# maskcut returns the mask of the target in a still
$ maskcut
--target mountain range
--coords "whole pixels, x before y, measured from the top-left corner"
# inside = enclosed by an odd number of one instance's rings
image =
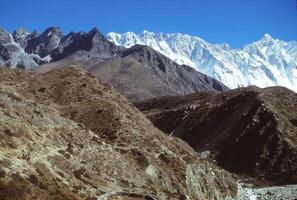
[[[297,199],[297,185],[274,186],[281,184],[297,184],[297,177],[297,139],[296,92],[283,87],[260,88],[256,86],[240,87],[245,85],[256,84],[270,85],[283,83],[289,88],[295,84],[296,43],[279,41],[267,35],[259,41],[240,49],[233,49],[227,45],[212,45],[199,38],[180,34],[154,34],[146,31],[139,35],[133,33],[121,34],[110,33],[106,37],[96,28],[86,32],[71,32],[65,35],[58,27],[51,27],[40,33],[19,29],[11,33],[0,29],[0,71],[0,200],[26,199],[91,200],[119,199],[128,200],[236,199],[240,200],[253,199]]]
[[[59,28],[55,27],[50,27],[40,34],[34,32],[30,33],[23,29],[19,29],[11,34],[3,30],[0,34],[0,47],[4,51],[0,51],[0,65],[30,69],[34,68],[41,72],[45,72],[49,70],[53,67],[62,67],[67,65],[76,64],[87,70],[100,79],[105,81],[114,87],[122,94],[133,101],[140,100],[166,95],[170,95],[187,94],[203,90],[224,91],[228,89],[225,85],[216,80],[201,73],[192,68],[185,65],[179,65],[162,54],[147,46],[138,45],[128,48],[118,46],[107,40],[103,34],[96,28],[93,29],[88,32],[71,32],[65,36]]]
[[[132,32],[128,32],[123,34],[113,33],[108,33],[107,38],[117,45],[127,47],[137,44],[147,45],[178,63],[179,64],[186,64],[207,75],[218,80],[231,88],[235,88],[243,86],[254,85],[261,87],[276,86],[283,86],[293,90],[297,91],[297,41],[285,42],[277,39],[273,39],[269,34],[265,34],[263,38],[258,41],[246,45],[242,48],[238,49],[231,48],[228,44],[212,44],[198,37],[179,33],[168,33],[168,34],[143,31],[142,33],[136,34]]]
[[[34,68],[43,64],[59,61],[71,56],[71,63],[75,62],[88,68],[105,60],[121,54],[122,51],[137,44],[148,46],[180,65],[187,65],[208,76],[219,81],[230,88],[235,88],[244,86],[255,85],[260,87],[277,86],[283,86],[295,91],[297,90],[297,41],[286,42],[276,39],[267,34],[260,40],[238,49],[231,48],[228,44],[212,44],[198,37],[179,33],[156,33],[145,31],[139,34],[129,32],[122,34],[112,33],[108,33],[106,37],[95,28],[88,32],[71,32],[66,35],[57,27],[50,27],[40,34],[35,31],[31,32],[24,29],[18,29],[12,33],[0,29],[0,65],[25,68]]]
[[[95,57],[98,59],[108,58],[115,54],[121,48],[106,40],[104,36],[95,28],[88,32],[71,32],[66,35],[57,27],[50,27],[41,33],[37,33],[36,31],[30,32],[24,29],[18,29],[12,33],[10,33],[0,28],[0,65],[11,67],[26,68],[34,68],[45,63],[53,62],[67,57],[75,53],[81,53],[81,56],[86,56],[89,58]]]

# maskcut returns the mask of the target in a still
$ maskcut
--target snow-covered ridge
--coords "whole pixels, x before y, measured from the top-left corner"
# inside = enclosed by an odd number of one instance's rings
[[[131,32],[120,34],[111,32],[107,35],[107,39],[119,46],[130,47],[136,44],[141,44],[149,46],[180,64],[186,64],[222,82],[231,88],[235,88],[240,86],[255,85],[261,87],[276,86],[284,86],[293,90],[297,91],[297,41],[285,42],[277,39],[273,39],[269,34],[265,34],[262,39],[253,43],[247,45],[240,49],[233,49],[227,44],[211,44],[204,40],[198,37],[185,34],[175,33],[156,33],[145,31],[139,34]]]

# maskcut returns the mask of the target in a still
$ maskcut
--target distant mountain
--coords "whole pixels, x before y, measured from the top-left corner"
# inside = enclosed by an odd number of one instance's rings
[[[12,33],[10,33],[2,29],[0,31],[0,65],[9,67],[28,68],[34,68],[42,64],[52,62],[63,59],[76,53],[83,57],[90,59],[94,58],[99,59],[105,59],[113,56],[116,52],[122,48],[115,45],[107,40],[104,35],[100,33],[98,29],[95,28],[88,32],[80,32],[76,33],[72,32],[64,36],[64,33],[57,27],[50,27],[40,34],[35,31],[33,32],[29,32],[24,29],[18,29]]]
[[[211,44],[198,37],[178,33],[174,34],[153,33],[146,31],[140,34],[136,34],[132,32],[122,34],[112,33],[107,34],[107,38],[95,28],[88,32],[71,32],[66,35],[57,27],[50,27],[41,33],[35,31],[31,32],[24,29],[18,29],[12,33],[0,29],[0,65],[23,68],[34,68],[42,64],[58,61],[62,60],[71,56],[83,65],[86,60],[98,63],[119,54],[125,47],[128,48],[137,44],[146,45],[166,56],[181,65],[188,65],[205,74],[223,83],[230,88],[236,88],[240,86],[256,85],[260,87],[275,86],[284,86],[290,89],[297,91],[297,42],[286,42],[274,39],[267,34],[260,40],[251,44],[247,45],[240,49],[233,49],[227,44]]]
[[[274,87],[262,89],[255,87],[248,87],[228,91],[223,93],[205,92],[183,96],[157,98],[137,103],[135,104],[156,126],[166,133],[180,138],[184,140],[197,151],[202,153],[206,156],[214,158],[220,166],[232,172],[261,178],[278,183],[285,184],[297,184],[297,178],[296,176],[297,168],[297,93],[282,87]]]
[[[186,65],[179,65],[165,56],[147,46],[136,45],[121,52],[117,56],[95,65],[88,68],[88,71],[101,80],[104,80],[115,88],[122,94],[133,101],[140,100],[167,95],[172,95],[187,94],[199,91],[225,91],[229,89],[218,81],[205,75]]]
[[[107,34],[108,39],[117,45],[126,47],[130,47],[136,44],[147,45],[180,64],[185,64],[190,66],[205,74],[206,74],[220,81],[231,88],[236,88],[240,86],[256,85],[260,87],[275,86],[284,86],[293,90],[297,91],[297,42],[286,42],[274,39],[267,34],[260,40],[251,44],[247,45],[240,49],[233,49],[227,44],[211,44],[198,37],[178,33],[166,34],[145,31],[139,35],[132,32],[128,32],[123,34],[111,33]]]
[[[41,34],[35,32],[31,33],[23,29],[19,29],[12,34],[3,30],[3,43],[8,44],[4,47],[2,56],[6,57],[5,51],[12,55],[13,51],[8,47],[11,45],[23,53],[21,57],[19,53],[14,57],[8,57],[2,60],[2,65],[13,67],[30,68],[36,68],[39,72],[43,73],[53,68],[57,68],[73,64],[78,65],[87,70],[100,79],[105,81],[114,87],[122,94],[134,101],[166,95],[188,94],[193,92],[209,90],[214,91],[224,91],[229,89],[218,81],[199,72],[190,67],[183,65],[179,65],[165,56],[147,46],[137,45],[127,49],[116,45],[109,41],[95,28],[88,32],[71,32],[65,36],[57,27],[50,27]]]
[[[65,58],[78,51],[86,51],[88,56],[88,58],[93,57],[109,58],[110,57],[117,53],[117,51],[121,48],[108,41],[102,33],[96,28],[93,29],[87,33],[83,32],[74,33],[74,32],[69,33],[69,34],[62,38],[59,44],[56,49],[53,50],[50,54],[53,61],[61,60],[61,59]]]
[[[62,31],[59,28],[55,27],[51,27],[47,29],[40,35],[31,36],[30,38],[26,37],[23,40],[23,37],[19,38],[16,34],[13,34],[17,42],[19,39],[23,42],[24,41],[26,45],[25,46],[25,51],[30,54],[31,53],[37,54],[41,57],[43,57],[47,56],[55,49],[59,46],[60,42],[64,35]],[[31,34],[25,33],[27,34],[25,35],[33,35]]]

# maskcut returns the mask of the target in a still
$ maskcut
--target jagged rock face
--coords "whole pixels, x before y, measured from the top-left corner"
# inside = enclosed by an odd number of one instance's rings
[[[53,60],[59,60],[66,57],[75,52],[79,50],[90,50],[92,46],[91,45],[91,39],[83,32],[76,33],[72,32],[62,38],[61,43],[56,50],[51,53],[51,58],[52,56]]]
[[[24,29],[18,29],[11,34],[4,30],[0,29],[0,64],[8,67],[31,68],[35,68],[39,65],[63,59],[78,61],[78,64],[88,63],[95,59],[96,60],[95,64],[100,60],[109,58],[117,53],[124,48],[115,45],[109,41],[95,28],[88,32],[89,33],[81,32],[76,33],[72,32],[65,36],[63,32],[57,27],[50,27],[40,34],[35,31],[31,33]]]
[[[90,31],[91,32],[86,33],[84,32],[74,33],[72,32],[63,38],[62,39],[57,49],[56,49],[51,53],[51,57],[52,57],[54,61],[63,59],[72,54],[80,50],[88,51],[90,53],[89,57],[91,56],[106,57],[110,57],[117,52],[118,48],[117,46],[105,39],[105,37],[95,28]]]
[[[174,62],[161,54],[146,46],[137,45],[125,50],[121,51],[118,56],[88,68],[88,71],[100,79],[105,81],[117,89],[122,94],[133,101],[146,99],[159,96],[170,95],[186,94],[194,92],[206,90],[217,91],[226,91],[228,88],[219,82],[203,74],[202,74],[187,66],[182,66],[178,65]]]
[[[169,134],[183,139],[198,152],[204,152],[204,155],[211,153],[214,157],[218,164],[229,171],[263,178],[278,183],[297,183],[297,120],[297,94],[285,88],[277,87],[262,89],[254,87],[248,87],[217,94],[211,92],[201,93],[179,97],[167,97],[136,103],[137,107],[145,113],[157,127]]]
[[[10,41],[10,37],[9,33],[2,29],[0,29],[0,44],[3,45],[8,44]]]
[[[10,57],[8,49],[1,45],[0,46],[0,54],[2,62],[6,61],[10,59]]]
[[[95,28],[88,33],[93,37],[92,42],[93,49],[93,53],[98,54],[103,56],[101,57],[110,57],[118,52],[124,48],[116,46],[112,42],[108,41],[102,33],[96,28]]]
[[[15,30],[12,34],[13,38],[15,41],[15,42],[19,43],[22,48],[25,48],[27,45],[27,41],[38,36],[39,35],[37,35],[33,33],[31,33],[25,29],[19,29]]]
[[[34,37],[28,40],[25,49],[26,52],[30,54],[35,53],[33,54],[37,54],[42,58],[50,54],[54,49],[58,47],[59,44],[61,39],[63,36],[63,32],[57,27],[51,27],[47,29],[42,33],[42,34],[36,37]]]
[[[6,45],[8,45],[10,41],[10,35],[4,30],[0,29],[0,62],[1,64],[10,59],[10,54],[8,48],[6,48]]]
[[[31,72],[4,68],[0,69],[0,162],[0,195],[1,199],[95,199],[225,199],[229,196],[234,196],[236,192],[236,184],[232,176],[215,165],[200,158],[193,150],[180,140],[168,137],[157,129],[134,107],[112,89],[84,71],[77,68],[70,67],[65,69],[54,70],[42,75]]]
[[[16,32],[14,36],[18,35],[18,39],[19,39],[21,43],[17,43],[14,38],[12,34],[9,33],[4,30],[0,29],[0,65],[9,66],[9,67],[26,68],[33,68],[40,64],[44,63],[46,61],[42,59],[41,59],[39,55],[26,53],[21,45],[21,44],[25,43],[26,39],[24,39],[22,43],[21,40],[21,33],[17,34]]]

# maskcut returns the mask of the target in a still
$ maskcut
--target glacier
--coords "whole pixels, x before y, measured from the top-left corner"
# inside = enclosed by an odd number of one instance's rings
[[[272,38],[269,34],[265,34],[261,39],[238,49],[232,48],[227,44],[212,44],[196,36],[191,36],[186,34],[176,33],[157,33],[146,31],[138,34],[131,32],[121,34],[112,32],[107,34],[108,40],[119,46],[130,47],[136,44],[147,45],[178,63],[187,65],[220,81],[229,87],[234,88],[251,85],[255,85],[259,87],[279,86],[283,86],[295,91],[297,91],[297,42],[293,41],[287,42]]]

